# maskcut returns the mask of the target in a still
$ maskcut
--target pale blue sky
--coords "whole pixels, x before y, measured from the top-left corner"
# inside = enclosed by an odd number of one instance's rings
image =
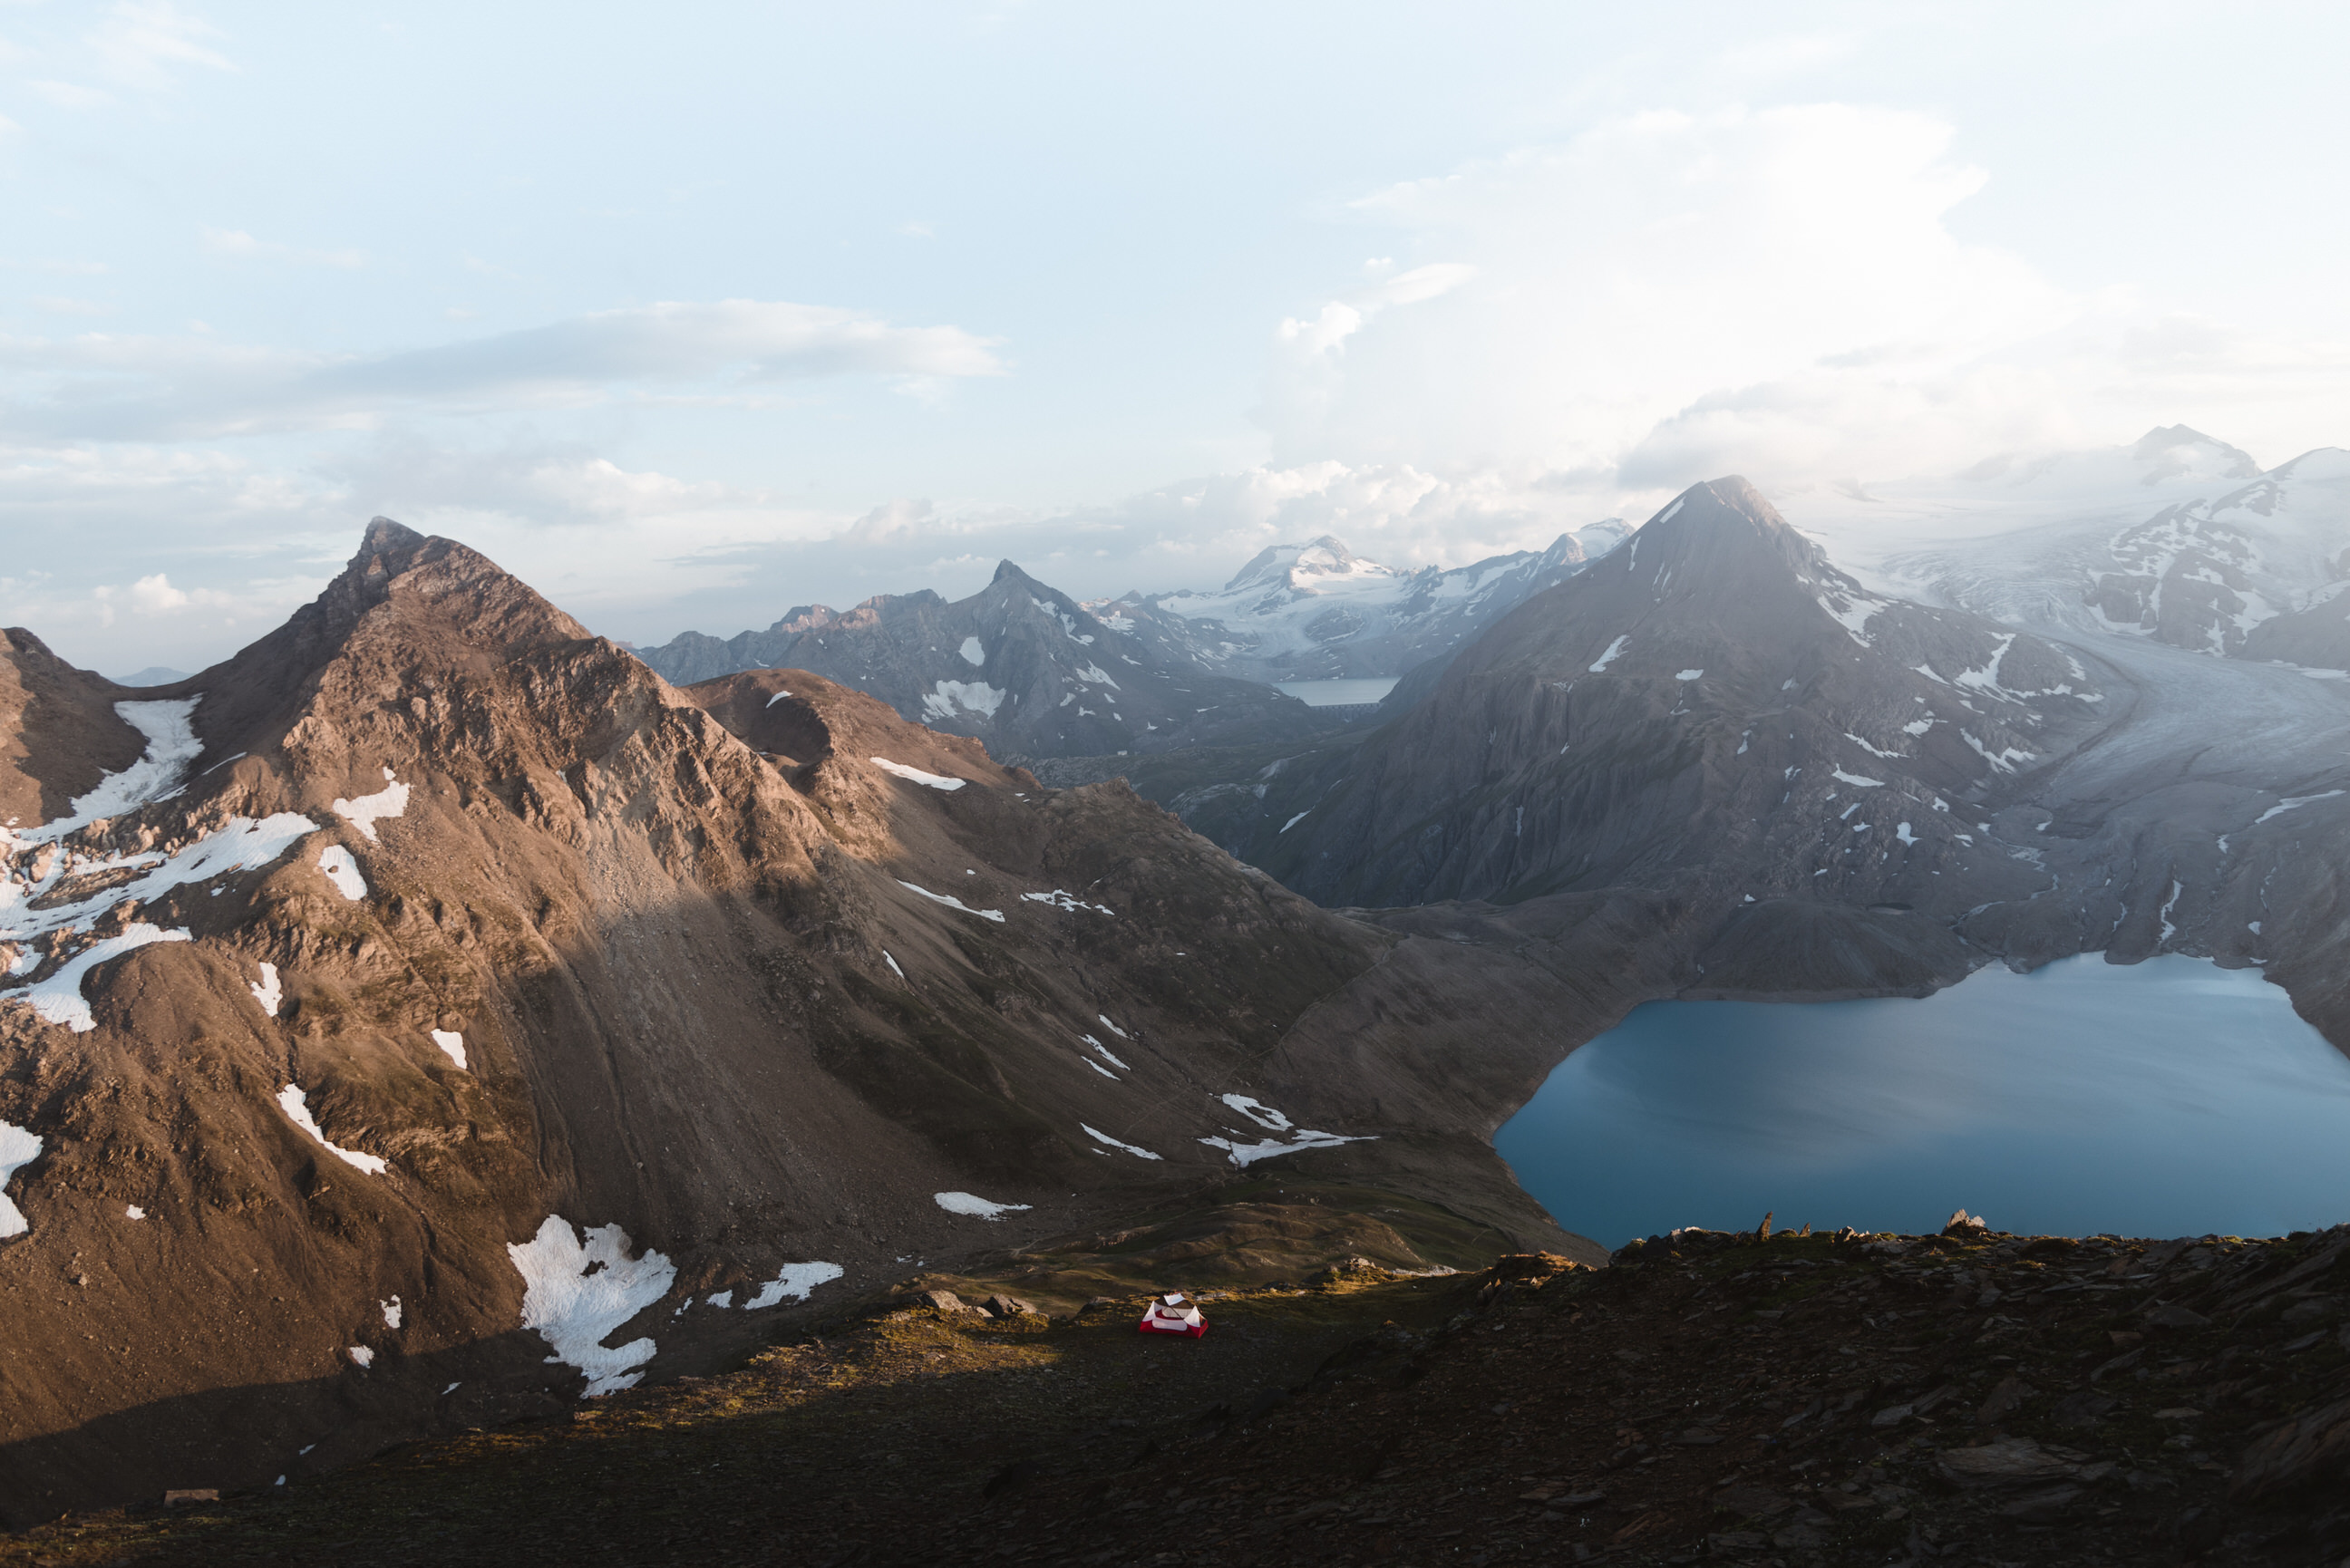
[[[0,614],[99,669],[203,662],[255,636],[310,594],[378,511],[478,544],[604,632],[641,640],[764,623],[791,604],[926,586],[968,592],[1003,554],[1080,594],[1218,582],[1263,542],[1327,528],[1399,565],[1515,548],[1733,469],[1775,485],[1942,471],[1994,452],[2126,441],[2153,422],[2192,422],[2272,462],[2350,435],[2350,326],[2343,302],[2345,14],[2323,6],[822,5],[14,4],[0,15]]]

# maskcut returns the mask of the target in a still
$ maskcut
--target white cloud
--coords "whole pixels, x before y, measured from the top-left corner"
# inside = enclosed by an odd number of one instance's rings
[[[127,86],[150,91],[168,85],[172,67],[192,66],[219,70],[234,70],[232,63],[204,41],[221,37],[220,30],[201,18],[181,11],[166,0],[127,0],[113,6],[102,23],[85,40],[107,77]]]
[[[2020,367],[2024,348],[2089,317],[2100,303],[2062,290],[2014,256],[1958,240],[1943,220],[1986,176],[1949,160],[1950,127],[1920,114],[1830,104],[1702,115],[1645,113],[1607,122],[1574,138],[1389,187],[1351,203],[1357,219],[1398,231],[1410,250],[1453,258],[1440,291],[1410,291],[1414,308],[1347,320],[1334,304],[1312,327],[1284,322],[1263,412],[1284,463],[1333,456],[1358,464],[1407,460],[1445,471],[1526,464],[1596,479],[1628,462],[1623,482],[1638,491],[1721,472],[1733,461],[1805,470],[1818,463],[1932,461],[1950,441],[1975,453],[2025,418],[2045,421],[2051,400]],[[1316,354],[1313,379],[1297,374],[1299,343]],[[1918,439],[1920,411],[1931,414],[1934,440]]]
[[[484,407],[581,406],[604,400],[616,391],[696,382],[725,390],[841,377],[879,377],[926,391],[944,379],[1003,374],[998,342],[953,327],[899,327],[860,312],[782,302],[732,300],[707,304],[665,303],[590,314],[541,327],[393,354],[330,356],[220,342],[213,338],[88,335],[68,339],[0,338],[0,408],[18,429],[66,439],[156,440],[312,429],[370,428],[400,410],[464,411]]]
[[[184,607],[191,602],[190,595],[171,586],[165,574],[157,574],[136,580],[129,593],[132,603],[141,610],[151,613]]]

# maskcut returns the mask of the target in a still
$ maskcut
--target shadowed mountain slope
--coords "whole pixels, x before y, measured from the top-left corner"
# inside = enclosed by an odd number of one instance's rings
[[[1825,896],[1846,902],[1915,902],[1930,876],[1965,867],[1994,890],[2020,879],[2000,856],[1979,852],[1972,805],[1987,786],[2068,746],[2089,730],[2100,693],[2077,659],[1969,616],[1877,597],[1837,570],[1742,480],[1694,486],[1607,558],[1513,610],[1452,661],[1425,701],[1326,770],[1288,770],[1266,797],[1270,830],[1250,847],[1269,869],[1323,903],[1392,905],[1450,898],[1522,898],[1556,890],[1631,884],[1661,888],[1684,876],[1754,897]]]

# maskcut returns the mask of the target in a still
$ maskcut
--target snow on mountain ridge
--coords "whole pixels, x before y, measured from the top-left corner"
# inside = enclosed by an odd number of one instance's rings
[[[2339,667],[2350,662],[2350,624],[2338,612],[2305,618],[2331,601],[2350,572],[2350,452],[2319,448],[2264,472],[2247,452],[2182,425],[2157,428],[2129,445],[2031,459],[1995,458],[1949,478],[1847,485],[1801,496],[1807,528],[1873,587],[2020,624],[2144,637],[2198,653]]]
[[[1224,587],[1224,594],[1277,586],[1296,593],[1326,592],[1323,579],[1364,577],[1398,578],[1414,576],[1358,556],[1336,536],[1325,534],[1303,545],[1284,544],[1268,546],[1244,565]]]
[[[1458,648],[1498,616],[1614,548],[1630,530],[1613,517],[1559,537],[1544,552],[1520,551],[1454,567],[1395,568],[1357,555],[1335,535],[1269,546],[1253,557],[1220,590],[1179,590],[1089,605],[1089,610],[1134,618],[1159,642],[1180,648],[1202,667],[1264,680],[1389,677]]]

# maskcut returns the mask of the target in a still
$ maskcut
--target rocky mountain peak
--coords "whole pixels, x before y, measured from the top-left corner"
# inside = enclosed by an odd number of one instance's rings
[[[1341,540],[1326,533],[1302,544],[1276,544],[1259,552],[1224,586],[1226,593],[1252,587],[1283,587],[1311,593],[1315,577],[1396,575],[1388,568],[1357,556]]]
[[[393,551],[413,551],[427,544],[427,537],[387,516],[378,515],[371,518],[363,536],[356,559]]]
[[[2140,483],[2151,486],[2174,479],[2205,478],[2247,480],[2257,478],[2261,472],[2259,465],[2247,452],[2183,424],[2151,429],[2132,449],[2132,456],[2144,466]]]
[[[1655,597],[1669,602],[1701,601],[1740,606],[1768,587],[1809,593],[1814,585],[1846,589],[1854,585],[1830,564],[1819,546],[1794,529],[1749,482],[1738,475],[1691,485],[1640,528],[1604,569],[1647,586]]]

